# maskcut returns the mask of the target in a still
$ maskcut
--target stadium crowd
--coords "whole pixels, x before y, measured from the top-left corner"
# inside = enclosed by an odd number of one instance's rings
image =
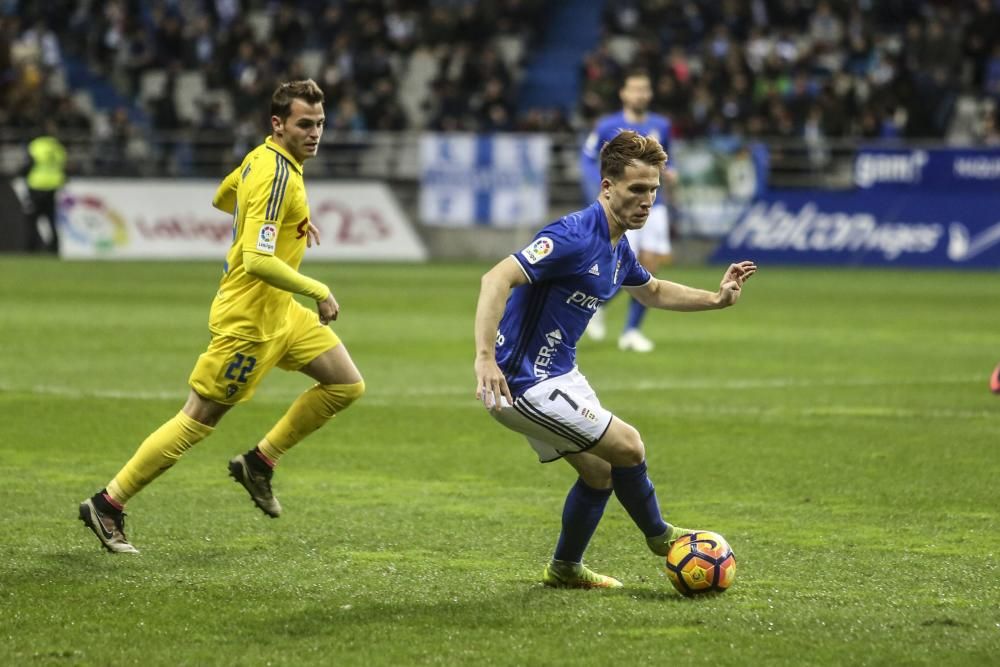
[[[851,137],[928,137],[982,144],[1000,144],[997,102],[1000,98],[1000,0],[721,0],[618,0],[606,3],[604,39],[582,62],[580,98],[565,109],[517,109],[518,80],[533,49],[544,40],[548,17],[543,0],[161,0],[143,3],[136,0],[0,0],[0,127],[29,130],[44,117],[53,117],[62,129],[97,136],[106,171],[126,170],[151,159],[150,133],[187,133],[192,140],[161,158],[198,163],[194,147],[222,139],[239,155],[258,140],[267,97],[278,79],[314,76],[326,92],[329,129],[347,136],[373,130],[586,130],[597,115],[617,107],[620,75],[627,67],[641,65],[652,74],[656,95],[654,108],[673,117],[678,136]],[[114,104],[104,112],[86,108],[76,90],[96,84],[110,91]]]
[[[693,0],[620,0],[607,5],[605,19],[607,38],[588,56],[583,66],[582,117],[589,120],[617,103],[614,96],[623,63],[645,67],[654,78],[655,107],[673,118],[677,134],[684,136],[734,135],[780,137],[947,138],[950,132],[965,133],[956,140],[999,144],[997,104],[1000,99],[1000,2],[993,0],[768,0],[705,2]]]
[[[66,57],[74,58],[113,83],[126,100],[141,96],[143,76],[156,69],[166,74],[167,83],[146,109],[155,128],[175,129],[180,123],[174,103],[176,76],[187,71],[201,72],[207,89],[225,91],[233,109],[264,109],[276,80],[313,75],[326,91],[331,127],[345,130],[403,129],[414,126],[400,104],[400,80],[414,51],[430,51],[437,69],[425,124],[432,127],[508,125],[497,120],[499,108],[513,123],[514,79],[509,65],[501,60],[492,44],[499,35],[516,35],[531,45],[544,25],[542,0],[367,0],[272,2],[226,0],[139,2],[124,0],[97,2],[57,0],[43,4],[13,0],[0,4],[0,85],[4,94],[0,120],[7,126],[30,125],[37,112],[66,94],[65,71]],[[319,55],[312,68],[306,68],[306,53]]]

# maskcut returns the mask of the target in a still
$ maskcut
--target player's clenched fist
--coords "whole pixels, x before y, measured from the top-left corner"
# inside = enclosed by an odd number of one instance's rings
[[[320,321],[324,326],[337,319],[339,312],[339,305],[333,296],[331,292],[324,301],[317,302],[317,305]]]

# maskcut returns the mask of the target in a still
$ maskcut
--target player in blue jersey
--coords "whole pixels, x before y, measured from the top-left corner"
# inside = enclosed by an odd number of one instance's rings
[[[583,554],[613,492],[645,536],[649,549],[663,557],[677,537],[689,531],[663,521],[653,486],[647,476],[644,445],[639,432],[604,408],[576,364],[576,345],[597,308],[623,287],[646,306],[679,311],[709,310],[731,306],[739,299],[743,283],[757,271],[752,261],[729,265],[716,293],[653,278],[636,258],[624,233],[645,225],[655,199],[666,154],[655,139],[624,130],[603,147],[600,154],[602,181],[597,201],[585,209],[566,216],[542,229],[527,247],[501,261],[483,276],[475,320],[476,394],[498,422],[525,436],[543,463],[564,458],[580,475],[567,497],[563,510],[562,530],[552,559],[545,569],[542,582],[553,587],[598,588],[621,587],[619,580],[593,572],[583,565]]]
[[[582,188],[589,203],[596,199],[601,186],[601,176],[598,159],[601,147],[617,135],[621,130],[628,129],[657,140],[668,154],[671,125],[669,118],[648,111],[653,94],[649,75],[643,70],[631,70],[625,76],[619,94],[623,107],[622,111],[600,118],[584,143],[581,155]],[[659,196],[655,201],[645,225],[639,229],[628,230],[626,234],[643,267],[654,274],[671,260],[671,251],[668,211],[663,197]],[[642,303],[633,298],[630,302],[625,326],[618,342],[619,349],[650,353],[655,345],[639,331],[647,309]],[[603,311],[598,309],[587,330],[587,335],[596,340],[603,340],[607,334]],[[664,166],[664,180],[669,187],[677,182],[677,175],[672,166]]]

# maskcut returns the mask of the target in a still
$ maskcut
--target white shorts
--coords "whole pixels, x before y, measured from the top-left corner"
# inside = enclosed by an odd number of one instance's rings
[[[641,251],[661,255],[670,255],[671,247],[667,206],[657,205],[651,208],[647,221],[641,229],[627,230],[626,235],[632,248],[637,256]]]
[[[597,444],[610,425],[613,414],[602,407],[594,391],[579,370],[575,368],[568,373],[548,379],[532,387],[516,399],[512,408],[503,398],[501,410],[489,412],[495,419],[508,428],[524,435],[543,463],[556,460],[567,454],[585,451]]]

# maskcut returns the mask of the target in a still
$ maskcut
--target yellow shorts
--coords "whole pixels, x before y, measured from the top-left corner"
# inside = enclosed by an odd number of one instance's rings
[[[288,310],[289,326],[285,335],[263,342],[255,342],[229,336],[213,335],[207,350],[200,356],[189,378],[189,386],[203,397],[222,404],[233,405],[250,400],[264,376],[276,365],[284,370],[295,371],[341,343],[339,337],[328,327],[320,324],[317,313],[294,301]]]

